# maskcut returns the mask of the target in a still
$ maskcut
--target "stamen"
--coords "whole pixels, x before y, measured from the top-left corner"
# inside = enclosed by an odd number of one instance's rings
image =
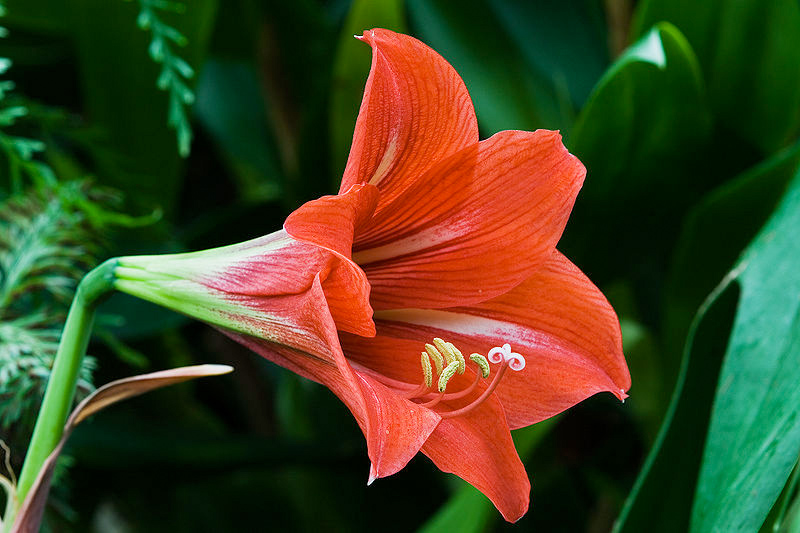
[[[507,362],[504,362],[498,371],[490,384],[476,400],[464,407],[453,411],[439,413],[442,418],[451,418],[463,415],[469,412],[482,403],[492,394],[506,370],[509,366]]]
[[[455,361],[459,361],[458,372],[459,374],[463,374],[466,368],[463,354],[451,343],[447,342],[440,338],[434,338],[433,342],[435,345],[444,356],[448,363]]]
[[[437,374],[440,374],[444,366],[444,359],[442,355],[435,346],[429,344],[425,344],[425,349],[428,354],[435,363],[436,369]]]
[[[494,391],[508,368],[517,371],[524,369],[525,365],[525,359],[518,353],[512,352],[509,344],[505,344],[501,347],[497,347],[490,350],[488,354],[488,359],[493,363],[502,363],[490,384],[477,399],[462,408],[451,411],[439,413],[442,418],[451,418],[463,415],[474,409],[489,397]],[[469,358],[479,364],[473,357],[475,355],[482,357],[480,354],[473,354]]]
[[[462,398],[467,396],[473,392],[477,387],[478,383],[480,382],[481,374],[475,373],[475,378],[470,386],[463,390],[458,392],[452,393],[448,393],[444,394],[443,400],[454,400]]]
[[[452,361],[445,367],[439,377],[438,384],[438,389],[440,393],[444,393],[448,382],[451,379],[458,369],[459,364],[458,361]]]
[[[470,354],[470,360],[477,364],[481,370],[482,376],[485,380],[490,374],[490,367],[488,362],[486,358],[482,355],[477,353]]]
[[[421,364],[424,376],[424,380],[426,387],[431,387],[432,383],[432,370],[430,358],[427,352],[421,352]]]
[[[461,351],[452,343],[448,341],[447,345],[455,355],[460,364],[459,365],[459,374],[463,374],[466,369],[466,364],[465,359]]]

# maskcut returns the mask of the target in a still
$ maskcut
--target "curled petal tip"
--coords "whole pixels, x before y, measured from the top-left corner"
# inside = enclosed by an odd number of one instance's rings
[[[369,486],[378,478],[377,471],[374,465],[375,464],[371,464],[370,469],[369,478],[368,476],[367,486]]]
[[[620,389],[617,391],[613,392],[613,393],[620,401],[624,403],[625,399],[629,397],[630,396],[626,393],[625,389]]]

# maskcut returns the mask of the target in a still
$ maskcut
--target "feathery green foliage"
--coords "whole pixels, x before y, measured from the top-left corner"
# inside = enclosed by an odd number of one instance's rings
[[[33,188],[25,195],[14,195],[0,205],[0,401],[0,427],[7,427],[34,414],[48,377],[57,347],[61,323],[78,281],[95,261],[99,246],[92,222],[76,198],[81,197],[90,202],[99,201],[104,194],[96,192],[85,182],[70,182],[47,188]],[[91,390],[91,371],[95,363],[88,358],[81,371],[81,389]]]
[[[55,182],[55,177],[49,166],[33,159],[33,155],[44,150],[44,144],[40,141],[12,135],[3,130],[14,125],[18,118],[28,115],[28,108],[17,103],[8,94],[16,87],[12,80],[0,80],[0,151],[5,157],[10,178],[12,192],[21,192],[23,185],[23,175],[27,175],[31,179],[37,182]],[[0,75],[4,75],[12,65],[11,59],[0,57]],[[0,37],[6,37],[7,31],[4,27],[0,27]],[[5,15],[5,6],[0,2],[0,17]]]
[[[136,21],[141,30],[150,30],[152,37],[148,52],[153,61],[162,65],[162,69],[156,83],[159,88],[169,93],[168,124],[176,130],[179,153],[185,157],[189,154],[192,137],[192,131],[185,107],[191,105],[195,99],[194,93],[186,82],[194,76],[194,71],[190,65],[173,51],[173,45],[186,46],[187,38],[176,29],[164,23],[158,15],[158,10],[182,13],[186,8],[185,4],[167,0],[139,0],[140,11]]]

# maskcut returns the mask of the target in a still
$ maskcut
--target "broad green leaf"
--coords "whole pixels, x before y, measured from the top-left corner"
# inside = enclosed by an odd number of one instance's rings
[[[671,533],[688,530],[695,484],[713,397],[713,390],[724,353],[724,341],[733,319],[737,294],[736,287],[728,283],[720,287],[699,312],[689,336],[679,376],[670,406],[659,434],[631,491],[614,528],[615,533]]]
[[[282,172],[275,141],[269,130],[263,96],[255,69],[245,61],[214,58],[207,61],[198,81],[195,111],[200,121],[216,142],[237,183],[240,197],[248,201],[260,201],[273,200],[280,195],[282,183]]]
[[[111,185],[121,188],[135,202],[152,208],[154,203],[161,203],[168,214],[181,186],[182,169],[176,145],[175,132],[167,124],[169,111],[168,96],[155,85],[162,68],[148,56],[151,35],[137,26],[138,4],[133,2],[98,0],[77,0],[73,5],[77,50],[85,107],[92,123],[101,129],[106,146],[114,152],[98,149],[95,154],[100,170],[99,175]],[[163,19],[187,38],[186,47],[174,45],[175,51],[195,69],[199,70],[211,31],[217,6],[216,0],[198,0],[187,3],[185,13],[164,14]]]
[[[656,533],[687,530],[713,392],[724,351],[721,340],[727,338],[733,317],[732,287],[716,302],[701,307],[702,301],[733,267],[737,257],[767,219],[797,169],[800,146],[796,146],[755,167],[709,194],[688,216],[679,241],[666,296],[665,350],[685,352],[671,405],[655,443],[621,515],[617,531],[632,532],[655,528]],[[670,367],[663,364],[664,379],[669,380]],[[691,329],[689,323],[699,306],[700,310]]]
[[[586,183],[581,195],[585,201],[600,204],[605,209],[622,205],[628,200],[646,195],[655,199],[660,191],[673,196],[684,193],[682,186],[692,177],[674,175],[672,171],[688,163],[687,159],[704,139],[709,130],[709,118],[705,105],[701,76],[693,52],[679,31],[671,25],[659,24],[629,48],[612,66],[598,83],[576,123],[567,143],[589,170]]]
[[[665,315],[663,328],[664,348],[669,353],[680,354],[694,314],[704,299],[734,265],[741,252],[754,237],[773,211],[800,163],[800,144],[796,144],[744,173],[713,191],[689,213],[684,223],[673,260],[665,291]],[[677,368],[666,367],[664,372],[677,373]]]
[[[692,513],[692,531],[753,531],[760,527],[788,478],[800,452],[800,320],[800,240],[796,237],[800,223],[800,173],[797,173],[776,212],[744,253],[734,272],[741,287],[741,299],[718,385]]]
[[[541,74],[566,99],[565,104],[578,110],[583,104],[610,61],[607,44],[608,40],[605,17],[600,2],[587,1],[581,2],[538,2],[491,0],[490,4],[530,67]],[[563,131],[568,124],[560,126]]]
[[[379,27],[407,33],[404,17],[404,0],[388,0],[377,2],[370,0],[354,0],[339,38],[337,54],[334,63],[330,109],[331,153],[333,158],[332,167],[340,171],[344,168],[370,65],[370,47],[354,38],[354,35],[360,36],[366,30]]]
[[[475,0],[452,2],[448,0],[408,0],[409,21],[417,36],[447,59],[462,77],[472,97],[482,134],[487,136],[502,130],[512,129],[533,130],[539,128],[559,129],[567,126],[571,121],[569,106],[545,77],[532,70],[501,21],[486,2]]]
[[[639,284],[646,284],[649,289],[635,291],[656,290],[651,280],[637,281],[645,263],[663,262],[661,249],[651,243],[670,241],[677,232],[680,219],[702,186],[705,177],[696,165],[710,130],[710,116],[706,106],[704,89],[697,60],[684,37],[673,25],[659,24],[622,54],[597,84],[566,142],[568,148],[581,159],[588,171],[585,183],[577,202],[564,243],[565,252],[599,281],[620,275],[620,268],[632,267],[631,277]]]
[[[638,6],[633,32],[635,36],[643,35],[655,22],[668,21],[676,25],[684,34],[696,52],[707,80],[710,103],[722,124],[765,152],[770,152],[780,147],[797,132],[800,121],[800,37],[800,4],[795,0],[716,0],[701,2],[689,0],[645,0]]]

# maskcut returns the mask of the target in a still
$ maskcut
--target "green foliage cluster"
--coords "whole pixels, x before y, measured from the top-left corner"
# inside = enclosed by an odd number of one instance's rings
[[[39,190],[33,189],[27,194],[11,196],[0,205],[0,400],[0,427],[7,429],[23,416],[30,422],[47,381],[68,305],[79,280],[95,262],[99,251],[97,236],[78,204],[70,201],[79,195],[84,202],[100,202],[98,197],[91,198],[86,183],[72,182],[61,186]],[[88,357],[81,369],[80,388],[84,394],[92,388],[91,377],[94,361]]]
[[[185,4],[166,0],[139,0],[140,11],[137,20],[137,25],[143,30],[151,32],[152,38],[148,50],[151,59],[163,66],[156,82],[158,88],[169,93],[168,124],[176,130],[179,152],[184,157],[189,154],[192,138],[192,131],[186,112],[186,106],[194,103],[194,93],[185,82],[194,77],[194,71],[190,65],[174,52],[173,45],[186,46],[187,38],[176,29],[163,22],[158,15],[158,10],[166,10],[176,13],[182,13],[186,8]]]
[[[191,2],[76,0],[68,10],[60,0],[7,0],[10,36],[0,42],[0,55],[14,57],[18,92],[67,110],[68,121],[32,136],[11,93],[0,101],[0,152],[4,158],[0,186],[20,194],[4,199],[5,210],[23,213],[16,219],[3,216],[4,244],[49,213],[58,223],[35,239],[69,251],[96,241],[91,219],[127,218],[102,207],[83,184],[78,204],[59,200],[67,184],[90,173],[100,185],[120,188],[139,210],[164,209],[162,221],[109,242],[108,255],[201,249],[251,238],[277,229],[296,205],[334,190],[344,165],[370,54],[352,35],[378,25],[414,34],[442,54],[462,75],[474,101],[483,138],[503,129],[560,129],[568,148],[585,163],[588,177],[559,247],[605,291],[620,316],[633,385],[625,405],[596,397],[550,422],[514,435],[532,478],[532,508],[516,530],[719,531],[789,530],[800,522],[796,464],[800,447],[799,251],[796,243],[800,154],[800,7],[796,0],[582,2],[305,0],[289,2],[195,0]],[[135,408],[101,414],[73,436],[76,520],[71,530],[126,528],[131,531],[238,530],[263,528],[265,515],[276,531],[371,530],[479,531],[504,529],[489,503],[472,489],[449,481],[420,459],[401,474],[364,489],[367,467],[361,435],[346,410],[324,391],[244,352],[221,335],[139,302],[113,297],[99,311],[113,337],[148,353],[153,368],[199,361],[234,362],[235,376],[139,400]],[[39,302],[64,303],[33,281],[29,296],[12,298],[16,311],[3,315],[0,334],[52,351],[58,321],[40,321]],[[130,374],[130,366],[95,343],[99,380]],[[73,287],[75,277],[51,264],[52,286]],[[59,189],[26,189],[26,184],[51,182],[47,167],[58,177]],[[89,233],[70,239],[57,237],[80,226]],[[24,250],[17,236],[5,253]],[[12,353],[14,342],[3,342],[0,354]]]

